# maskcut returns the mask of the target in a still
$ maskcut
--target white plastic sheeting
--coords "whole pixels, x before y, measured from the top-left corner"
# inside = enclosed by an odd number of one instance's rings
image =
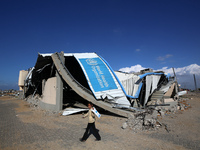
[[[121,81],[122,85],[124,88],[127,94],[133,96],[135,95],[136,91],[134,91],[134,87],[135,88],[139,89],[137,87],[139,86],[134,86],[136,82],[137,80],[138,82],[139,77],[137,76],[134,77],[123,81]]]
[[[181,91],[177,93],[179,97],[180,96],[187,94],[187,91]]]
[[[150,76],[152,77],[152,84],[151,95],[153,93],[156,88],[157,90],[158,83],[161,77],[160,75],[154,75]]]
[[[150,89],[151,91],[152,81],[152,76],[146,76],[146,86],[145,95],[144,106],[146,104],[150,95],[150,91],[151,93]]]
[[[163,91],[165,93],[169,90],[170,86],[166,86],[165,88],[161,88],[163,89],[159,91]]]
[[[84,111],[88,111],[90,109],[86,109],[74,108],[68,108],[64,110],[62,115],[66,116],[69,115],[80,112]]]
[[[130,74],[125,73],[116,71],[115,73],[119,79],[121,83],[127,94],[132,96],[135,97],[137,92],[139,88],[139,86],[142,80],[140,81],[139,82],[140,77],[139,76],[132,73]],[[158,83],[161,77],[161,75],[156,75],[150,74],[152,75],[147,75],[146,78],[146,86],[145,93],[144,106],[148,101],[149,97],[152,95],[155,90],[156,88],[157,90]]]
[[[174,82],[175,81],[172,81],[168,82],[168,84],[161,87],[160,90],[161,91],[163,91],[163,93],[166,93],[172,85]]]
[[[139,76],[133,74],[129,74],[116,71],[115,73],[119,79],[121,83],[127,94],[128,95],[135,96],[136,93],[139,87],[139,86],[140,85],[135,83],[140,79]]]
[[[116,71],[115,72],[115,73],[120,81],[122,81],[130,79],[134,77],[136,77],[138,76],[132,73],[127,73]]]
[[[140,84],[134,84],[132,96],[135,96],[139,88]]]
[[[150,75],[146,76],[146,84],[145,97],[144,106],[148,101],[149,97],[153,94],[154,90],[157,89],[158,83],[160,79],[161,76],[159,75]]]

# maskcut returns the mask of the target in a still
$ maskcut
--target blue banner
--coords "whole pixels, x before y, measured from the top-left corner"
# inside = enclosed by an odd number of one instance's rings
[[[79,59],[85,70],[89,79],[94,90],[94,92],[104,91],[107,90],[117,89],[116,83],[115,82],[109,70],[102,60],[99,58],[86,58],[82,59]]]

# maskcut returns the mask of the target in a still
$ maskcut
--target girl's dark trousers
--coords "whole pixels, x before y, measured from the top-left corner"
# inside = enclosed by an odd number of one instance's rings
[[[83,136],[82,140],[87,140],[87,139],[92,132],[93,134],[96,138],[97,140],[101,140],[101,138],[98,132],[98,131],[95,126],[95,122],[93,123],[88,123],[86,130]],[[90,134],[87,133],[90,131]]]

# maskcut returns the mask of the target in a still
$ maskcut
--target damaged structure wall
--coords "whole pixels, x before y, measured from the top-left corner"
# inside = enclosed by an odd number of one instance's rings
[[[56,73],[56,77],[52,77],[48,79],[45,83],[41,100],[39,103],[39,106],[42,108],[46,110],[57,111],[58,111],[62,110],[63,104],[63,83],[58,73]]]

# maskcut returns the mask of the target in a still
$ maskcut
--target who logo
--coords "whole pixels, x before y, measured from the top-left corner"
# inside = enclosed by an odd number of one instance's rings
[[[86,59],[87,64],[90,65],[98,65],[98,64],[97,60],[96,60],[92,58],[87,58],[89,59]]]

